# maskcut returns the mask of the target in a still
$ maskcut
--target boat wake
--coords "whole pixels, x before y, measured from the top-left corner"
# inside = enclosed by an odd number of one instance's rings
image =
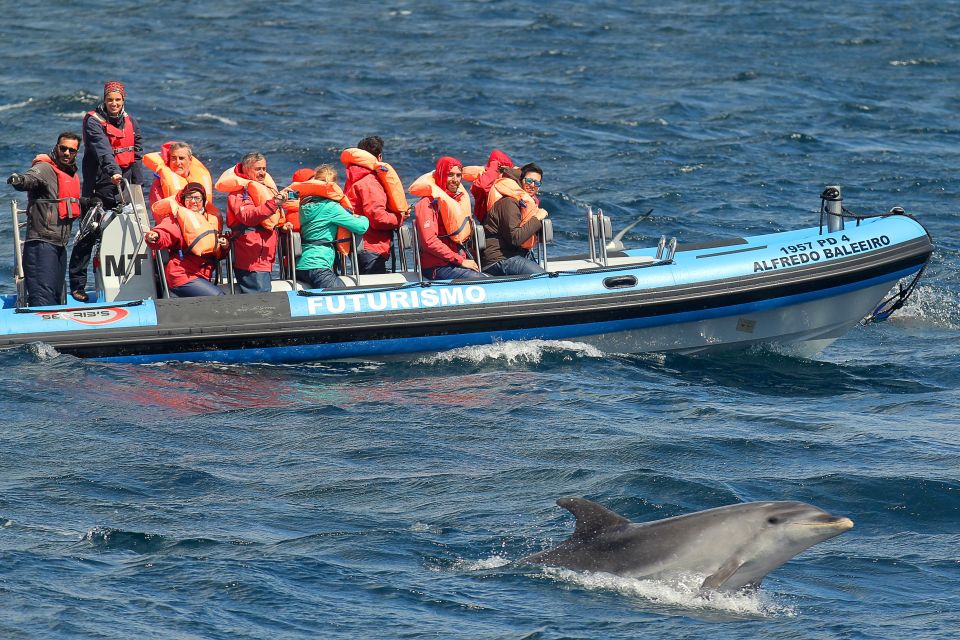
[[[555,354],[567,361],[579,358],[602,358],[606,355],[597,348],[587,344],[569,341],[528,340],[530,341],[507,341],[486,345],[464,347],[426,356],[417,360],[417,364],[433,364],[459,362],[465,361],[476,364],[492,361],[500,361],[509,364],[540,364],[544,357]]]

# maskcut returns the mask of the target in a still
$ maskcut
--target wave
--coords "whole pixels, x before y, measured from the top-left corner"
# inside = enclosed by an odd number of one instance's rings
[[[34,98],[29,98],[26,100],[21,102],[8,104],[4,105],[0,105],[0,112],[3,112],[18,109],[26,106],[34,102]]]
[[[571,360],[575,358],[602,358],[606,355],[595,347],[584,343],[569,341],[528,340],[530,341],[505,341],[487,345],[462,347],[417,359],[416,364],[433,364],[463,361],[478,364],[489,361],[502,361],[508,364],[539,364],[546,355],[559,354],[565,360]]]
[[[98,526],[91,529],[81,538],[81,542],[88,542],[97,549],[106,550],[125,550],[140,553],[153,553],[161,550],[166,545],[166,540],[162,535],[139,532],[127,531],[115,528]]]
[[[206,112],[197,115],[197,118],[203,120],[211,120],[230,126],[238,126],[238,122],[229,118]]]

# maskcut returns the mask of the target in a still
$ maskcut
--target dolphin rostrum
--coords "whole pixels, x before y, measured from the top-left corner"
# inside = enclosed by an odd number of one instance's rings
[[[700,590],[734,591],[745,588],[756,588],[767,574],[807,548],[851,529],[854,525],[850,518],[831,515],[809,504],[789,501],[741,503],[645,523],[634,523],[598,504],[585,499],[566,497],[556,502],[576,517],[575,530],[570,538],[551,550],[524,557],[522,562],[559,566],[579,571],[604,572],[632,578],[666,578],[695,573],[706,576]]]

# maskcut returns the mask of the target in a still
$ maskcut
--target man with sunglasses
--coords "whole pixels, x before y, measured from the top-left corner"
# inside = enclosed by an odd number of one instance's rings
[[[546,210],[538,208],[539,201],[536,197],[543,174],[535,164],[525,165],[519,172],[513,168],[501,168],[502,180],[507,183],[501,186],[499,181],[494,185],[503,195],[488,211],[483,224],[486,235],[486,246],[483,252],[484,272],[494,277],[541,274],[545,272],[531,257],[529,247],[535,240],[534,236],[542,230],[542,222],[548,215]],[[536,205],[531,202],[531,197]]]
[[[73,220],[80,217],[86,209],[100,203],[97,198],[81,197],[81,186],[76,161],[81,138],[77,133],[65,132],[60,134],[51,153],[37,155],[30,169],[23,173],[13,173],[6,181],[19,191],[26,191],[28,195],[27,222],[27,236],[23,246],[23,266],[29,307],[57,305],[63,301],[67,260],[66,247],[71,234]]]

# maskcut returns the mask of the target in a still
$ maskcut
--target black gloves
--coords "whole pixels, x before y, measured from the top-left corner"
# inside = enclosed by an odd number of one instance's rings
[[[12,173],[7,179],[7,183],[15,187],[22,186],[24,183],[24,177],[20,174],[16,173]]]
[[[81,197],[80,202],[81,208],[86,211],[97,206],[102,204],[102,201],[98,197],[92,196],[94,197]]]

